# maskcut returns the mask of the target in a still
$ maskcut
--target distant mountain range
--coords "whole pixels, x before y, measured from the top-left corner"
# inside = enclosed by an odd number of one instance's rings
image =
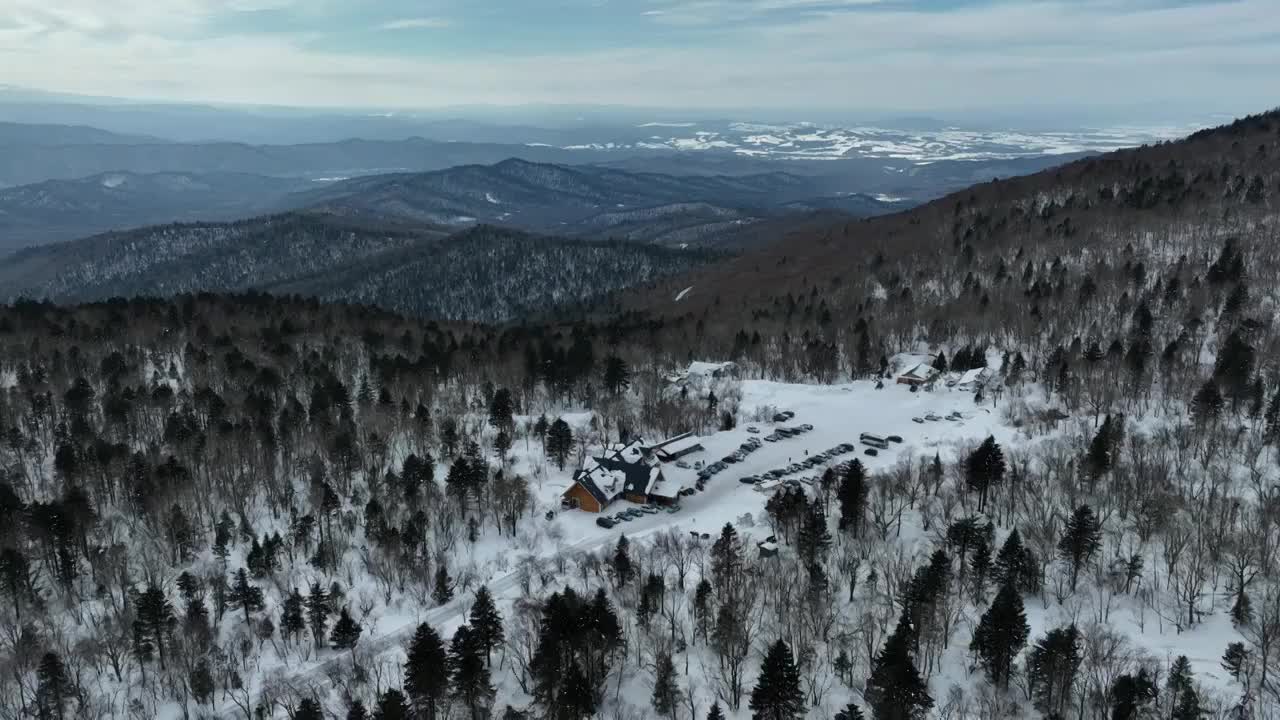
[[[451,235],[437,228],[402,229],[375,226],[326,215],[290,213],[237,222],[158,226],[21,251],[0,264],[0,301],[26,297],[68,302],[135,296],[165,296],[184,292],[258,290],[369,304],[408,314],[434,318],[500,322],[595,300],[614,290],[643,285],[664,276],[686,271],[717,256],[700,251],[668,249],[645,244],[546,237],[483,225]]]
[[[168,173],[146,174],[111,172],[74,180],[55,180],[0,190],[0,253],[28,246],[83,237],[116,229],[124,229],[159,223],[230,220],[278,210],[288,194],[315,185],[309,181],[235,173]]]
[[[510,159],[494,165],[466,165],[428,173],[393,173],[322,184],[301,179],[234,173],[105,173],[78,180],[57,180],[0,190],[0,251],[152,224],[241,219],[255,215],[301,209],[382,225],[393,224],[409,230],[426,224],[458,228],[487,222],[559,235],[589,238],[613,238],[668,245],[708,245],[728,243],[740,227],[774,215],[822,209],[839,209],[857,216],[880,214],[907,206],[862,196],[822,198],[823,181],[778,172],[738,177],[633,173],[608,168],[546,164]]]

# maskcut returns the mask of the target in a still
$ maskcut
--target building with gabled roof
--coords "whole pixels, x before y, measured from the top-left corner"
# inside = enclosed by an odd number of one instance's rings
[[[573,484],[562,495],[562,503],[570,507],[576,507],[591,512],[601,512],[620,498],[640,504],[650,503],[671,504],[677,500],[682,487],[665,479],[657,456],[641,441],[635,440],[629,443],[610,446],[602,456],[589,458],[575,475]]]
[[[923,385],[934,380],[938,372],[931,364],[923,363],[918,363],[907,370],[897,377],[897,383],[901,384],[916,385]]]

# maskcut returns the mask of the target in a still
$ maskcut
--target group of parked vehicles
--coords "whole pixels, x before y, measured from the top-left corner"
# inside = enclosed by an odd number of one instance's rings
[[[827,450],[807,457],[801,461],[793,463],[786,467],[774,469],[759,475],[749,475],[739,479],[741,483],[748,484],[758,485],[790,475],[821,465],[840,456],[855,451],[855,446],[849,443],[844,443]]]
[[[631,521],[647,515],[653,515],[663,512],[670,514],[678,513],[681,509],[679,505],[674,505],[664,508],[654,504],[647,504],[641,507],[627,509],[610,516],[597,517],[596,524],[606,529],[614,527],[619,524]]]

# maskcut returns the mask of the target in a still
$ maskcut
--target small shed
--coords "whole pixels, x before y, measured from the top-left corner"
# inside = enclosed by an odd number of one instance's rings
[[[675,436],[655,445],[649,448],[661,462],[673,462],[690,454],[704,450],[697,437],[690,433],[683,434]]]

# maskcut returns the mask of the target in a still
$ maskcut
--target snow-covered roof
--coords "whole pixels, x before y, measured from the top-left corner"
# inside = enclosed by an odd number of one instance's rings
[[[931,365],[924,363],[919,363],[902,374],[903,377],[914,379],[927,380],[932,378],[938,371]]]
[[[966,385],[978,382],[988,377],[989,373],[986,367],[985,368],[972,369],[963,373],[957,382],[958,385]]]
[[[701,447],[699,438],[690,433],[672,438],[657,445],[653,446],[653,450],[659,450],[669,455],[677,455],[695,448]]]
[[[730,371],[736,368],[736,363],[730,361],[716,362],[696,361],[691,363],[687,371],[688,375],[713,375],[719,372]]]

